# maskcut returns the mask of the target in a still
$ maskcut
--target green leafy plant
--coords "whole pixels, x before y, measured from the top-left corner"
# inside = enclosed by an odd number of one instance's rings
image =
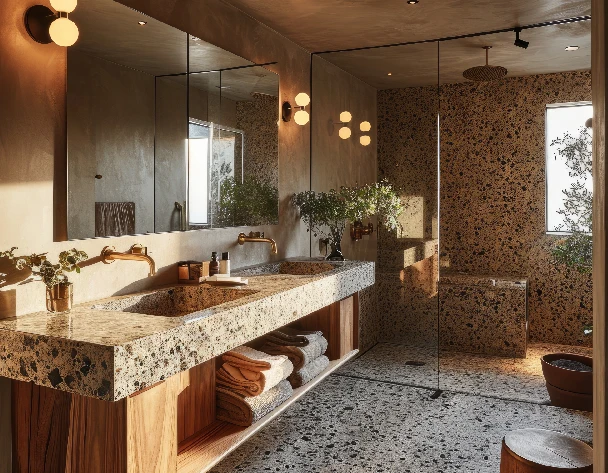
[[[328,192],[305,191],[295,194],[292,198],[292,203],[299,209],[301,218],[314,236],[321,236],[329,239],[334,242],[339,242],[345,229],[347,222],[356,222],[375,215],[380,219],[380,223],[393,230],[399,227],[398,217],[403,211],[403,206],[399,197],[391,185],[387,181],[383,182],[351,187],[341,187],[339,191],[333,189]]]
[[[14,261],[17,270],[22,270],[26,268],[30,268],[34,276],[39,277],[44,284],[50,288],[57,285],[66,285],[70,283],[66,273],[74,271],[80,273],[80,263],[88,258],[87,254],[74,248],[60,253],[58,264],[53,264],[46,259],[46,254],[33,254],[29,256],[15,257],[14,252],[18,247],[13,247],[10,251],[0,252],[0,257],[6,257]]]
[[[557,212],[563,216],[563,223],[559,229],[568,232],[568,236],[558,241],[552,249],[552,255],[556,264],[561,264],[574,269],[583,274],[592,273],[592,227],[593,193],[587,189],[584,182],[592,177],[592,136],[590,130],[582,126],[577,137],[567,133],[562,137],[552,141],[551,146],[558,146],[555,158],[562,158],[569,169],[569,176],[576,179],[571,187],[562,191],[564,195],[564,208]],[[585,325],[582,332],[588,336],[593,333],[593,325]]]
[[[575,179],[571,187],[562,191],[564,195],[564,209],[557,211],[563,218],[563,223],[559,229],[570,233],[567,237],[559,240],[551,251],[555,262],[572,268],[582,273],[590,273],[592,269],[592,220],[593,194],[585,185],[585,181],[592,177],[592,137],[588,128],[582,127],[577,137],[567,133],[562,137],[552,141],[551,146],[558,146],[555,158],[562,158],[569,169],[569,176]]]
[[[242,183],[231,177],[224,180],[221,185],[219,204],[217,210],[217,223],[221,226],[253,226],[275,224],[278,216],[278,206],[279,200],[278,191],[276,187],[252,177],[246,177]]]

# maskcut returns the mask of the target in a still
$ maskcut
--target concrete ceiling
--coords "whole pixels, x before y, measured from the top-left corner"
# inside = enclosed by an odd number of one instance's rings
[[[216,46],[188,35],[179,30],[111,0],[79,0],[77,7],[70,17],[78,25],[80,33],[79,40],[72,48],[90,55],[156,76],[172,74],[183,74],[189,71],[209,71],[249,65],[253,63]],[[256,92],[278,95],[278,75],[259,67],[246,72],[221,73],[229,83],[227,89],[222,89],[223,95],[234,100],[251,100],[251,93]],[[209,75],[204,81],[201,74],[192,76],[191,85],[215,93],[219,93],[219,73]],[[190,64],[188,69],[188,41],[190,45]],[[144,26],[139,26],[138,21],[146,21]]]
[[[591,14],[591,0],[421,0],[414,6],[402,0],[224,0],[279,32],[312,52],[425,40],[493,30]]]
[[[520,36],[531,44],[527,50],[513,46],[515,35],[511,32],[449,41],[339,53],[325,54],[320,56],[352,74],[378,89],[385,89],[422,86],[437,84],[439,78],[440,83],[466,82],[461,73],[467,68],[485,64],[485,52],[481,46],[492,46],[490,53],[490,64],[504,66],[508,71],[507,77],[590,69],[591,65],[591,26],[590,21],[526,30]],[[573,45],[579,46],[579,50],[567,52],[564,47]]]

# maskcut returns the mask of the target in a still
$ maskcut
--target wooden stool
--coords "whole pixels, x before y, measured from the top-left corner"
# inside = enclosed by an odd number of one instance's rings
[[[589,473],[593,472],[593,449],[583,442],[560,433],[541,429],[521,429],[509,433],[504,437],[502,445],[500,473],[538,473],[543,472],[564,473],[568,472]]]

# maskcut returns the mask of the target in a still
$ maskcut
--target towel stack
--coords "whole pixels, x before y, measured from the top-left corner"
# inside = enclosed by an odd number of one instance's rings
[[[328,367],[329,363],[329,359],[324,354],[329,346],[321,331],[309,331],[299,330],[287,327],[270,333],[265,338],[265,343],[261,350],[271,355],[283,355],[287,356],[293,365],[294,372],[288,378],[293,388],[299,387],[306,384],[316,377]]]
[[[293,372],[294,367],[288,356],[283,354],[275,355],[269,354],[244,346],[240,346],[228,352],[222,356],[223,364],[216,374],[216,383],[217,419],[241,426],[248,426],[257,421],[290,398],[294,391],[287,379]]]

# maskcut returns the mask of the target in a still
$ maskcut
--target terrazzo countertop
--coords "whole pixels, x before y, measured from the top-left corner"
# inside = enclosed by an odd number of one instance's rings
[[[250,285],[226,291],[205,285],[193,286],[170,286],[135,295],[115,297],[79,305],[73,308],[70,314],[53,316],[40,312],[0,321],[0,376],[16,379],[108,401],[116,401],[250,341],[374,284],[374,262],[347,261],[342,263],[331,262],[333,269],[324,266],[325,272],[318,274],[300,274],[306,272],[306,265],[297,266],[290,260],[288,270],[299,274],[281,274],[277,263],[233,271],[233,275],[246,275]],[[298,259],[306,264],[318,261]]]

